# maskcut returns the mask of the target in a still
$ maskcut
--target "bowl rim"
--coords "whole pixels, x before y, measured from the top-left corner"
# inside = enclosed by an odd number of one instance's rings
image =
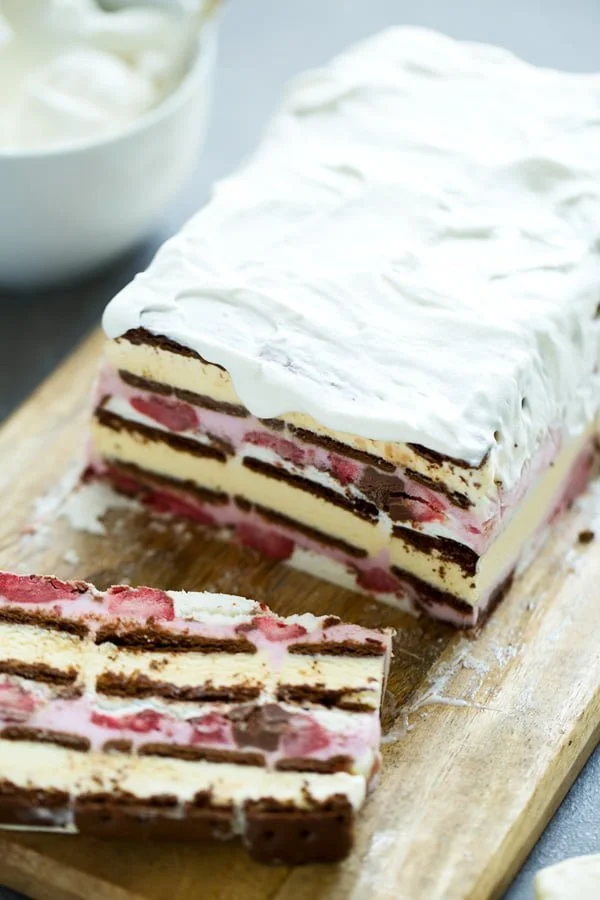
[[[176,87],[171,91],[156,105],[132,121],[123,128],[99,138],[72,142],[46,148],[42,147],[15,151],[0,149],[0,167],[5,161],[38,160],[60,157],[66,157],[115,144],[146,131],[180,107],[193,91],[198,80],[202,80],[207,74],[214,61],[216,49],[218,25],[214,17],[203,24],[197,38],[192,61],[183,77]]]

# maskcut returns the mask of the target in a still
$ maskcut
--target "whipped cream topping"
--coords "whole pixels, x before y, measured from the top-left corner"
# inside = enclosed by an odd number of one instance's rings
[[[600,77],[537,69],[499,48],[456,41],[423,29],[393,28],[349,50],[324,69],[306,74],[291,86],[257,153],[239,172],[218,185],[212,201],[161,249],[151,266],[113,300],[103,318],[107,334],[113,339],[138,326],[168,337],[228,369],[241,401],[259,418],[300,411],[327,427],[373,439],[417,443],[477,466],[487,455],[495,477],[512,486],[543,439],[580,434],[597,413],[598,399],[600,244]]]
[[[192,57],[195,41],[194,22],[199,19],[203,0],[192,0],[182,7],[172,3],[170,9],[117,3],[108,12],[93,0],[3,0],[0,4],[0,152],[45,148],[99,138],[117,132],[162,101],[179,83]]]

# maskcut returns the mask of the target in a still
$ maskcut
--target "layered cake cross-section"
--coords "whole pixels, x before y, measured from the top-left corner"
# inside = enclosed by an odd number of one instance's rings
[[[397,28],[374,37],[293,83],[255,155],[235,175],[218,185],[212,201],[160,250],[152,264],[109,304],[103,321],[110,340],[97,389],[90,470],[158,509],[231,530],[240,542],[324,578],[463,626],[479,623],[504,593],[525,547],[543,536],[550,522],[584,488],[597,466],[600,248],[599,77],[538,69],[497,48],[459,42],[423,29]]]
[[[351,850],[354,819],[379,771],[380,708],[391,652],[391,632],[341,623],[338,617],[316,617],[310,614],[281,618],[257,602],[237,596],[117,586],[102,593],[88,583],[0,573],[0,827],[27,828],[112,837],[193,839],[241,837],[254,858],[267,862],[300,863],[339,860]]]

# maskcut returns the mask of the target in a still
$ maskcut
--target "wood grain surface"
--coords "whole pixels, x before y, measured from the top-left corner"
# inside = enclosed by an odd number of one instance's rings
[[[401,613],[265,560],[250,552],[214,539],[200,527],[150,518],[138,509],[110,510],[105,517],[106,533],[94,535],[76,530],[60,512],[71,506],[88,415],[88,394],[103,339],[96,333],[42,386],[0,432],[0,567],[91,580],[101,587],[124,580],[174,589],[208,589],[249,594],[286,614],[293,611],[332,612],[367,625],[393,625],[398,631],[383,722],[387,733],[382,777],[359,822],[355,851],[345,864],[298,869],[270,868],[251,862],[236,844],[116,844],[76,837],[9,832],[0,835],[0,881],[36,898],[113,900],[336,900],[340,898],[387,900],[484,900],[501,895],[598,740],[600,717],[600,644],[598,640],[600,565],[600,490],[597,484],[558,524],[553,535],[480,634],[466,635]],[[598,537],[587,545],[578,541],[580,532],[592,528]],[[86,493],[77,495],[80,505],[91,502]]]

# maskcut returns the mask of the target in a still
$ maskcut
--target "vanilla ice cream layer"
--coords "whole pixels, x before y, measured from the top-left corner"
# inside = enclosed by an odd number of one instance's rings
[[[97,645],[90,641],[33,625],[14,624],[0,621],[0,642],[2,661],[15,661],[27,665],[44,665],[65,674],[74,670],[80,683],[92,684],[105,673],[126,678],[144,677],[150,686],[155,685],[157,695],[165,684],[178,688],[210,686],[216,689],[254,688],[274,698],[280,685],[304,685],[341,692],[345,701],[356,702],[374,709],[378,708],[381,695],[383,673],[381,657],[323,656],[317,655],[289,654],[282,648],[280,665],[274,668],[268,655],[259,651],[253,654],[239,653],[158,652],[132,651],[108,643]]]
[[[476,606],[514,565],[525,543],[543,523],[556,504],[557,497],[581,454],[585,452],[595,432],[592,428],[564,448],[554,463],[538,480],[503,531],[487,551],[474,562],[475,568],[462,565],[446,555],[447,550],[429,546],[424,549],[411,542],[410,534],[390,533],[389,523],[368,521],[319,497],[281,481],[250,470],[235,456],[224,462],[195,456],[167,445],[158,436],[156,440],[126,430],[116,431],[97,422],[92,426],[95,449],[105,459],[133,464],[149,472],[194,483],[201,487],[243,498],[366,551],[368,557],[381,558],[387,554],[388,564],[470,604]]]
[[[72,795],[114,793],[115,787],[142,800],[159,795],[175,795],[180,803],[192,802],[195,796],[204,791],[210,792],[212,803],[217,806],[233,804],[241,809],[246,801],[270,798],[283,802],[290,802],[301,809],[310,805],[306,795],[318,802],[323,802],[337,794],[344,795],[355,809],[361,806],[366,794],[365,778],[347,773],[323,774],[268,771],[260,767],[202,761],[185,761],[177,759],[96,752],[80,752],[57,746],[24,741],[0,740],[0,771],[3,779],[20,788],[63,791]]]

